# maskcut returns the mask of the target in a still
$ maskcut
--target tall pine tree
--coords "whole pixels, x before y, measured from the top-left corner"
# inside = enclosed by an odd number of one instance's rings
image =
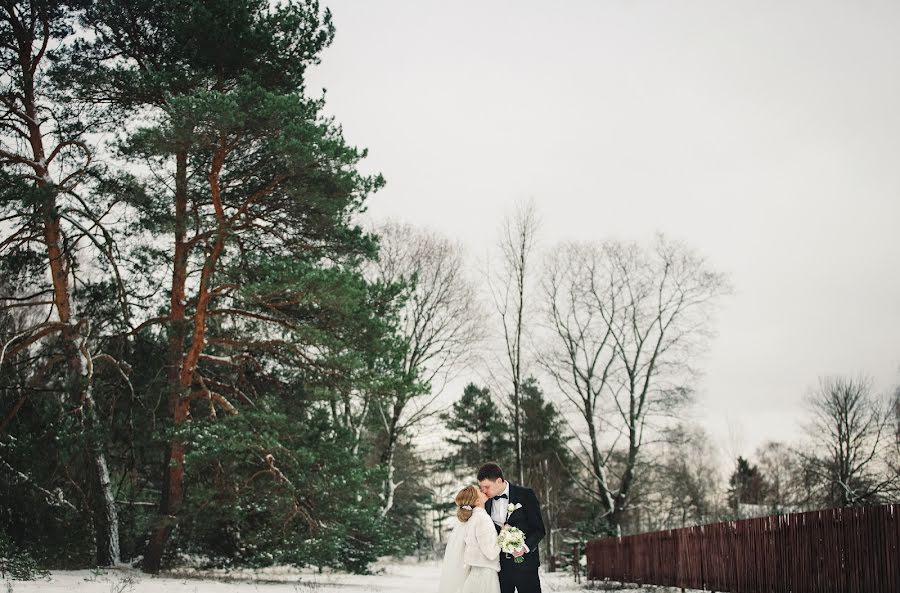
[[[132,197],[136,235],[149,232],[166,239],[171,248],[148,247],[142,255],[150,276],[167,269],[168,299],[131,334],[164,328],[167,342],[166,448],[160,509],[144,553],[144,570],[158,572],[166,546],[185,506],[186,457],[192,444],[191,421],[199,416],[235,415],[241,405],[253,405],[254,395],[245,379],[247,368],[298,370],[307,384],[326,383],[341,372],[332,353],[341,351],[343,325],[340,318],[358,305],[339,294],[360,258],[374,257],[375,243],[350,222],[368,195],[382,185],[380,176],[360,176],[355,166],[365,153],[345,144],[338,126],[322,115],[323,102],[304,97],[303,75],[334,36],[329,13],[312,1],[274,4],[258,0],[197,2],[109,0],[93,3],[82,24],[96,34],[75,46],[70,67],[60,69],[57,76],[70,80],[80,100],[111,106],[110,115],[147,114],[122,145],[123,156],[154,173]],[[309,294],[326,295],[342,308],[339,315],[309,298]]]

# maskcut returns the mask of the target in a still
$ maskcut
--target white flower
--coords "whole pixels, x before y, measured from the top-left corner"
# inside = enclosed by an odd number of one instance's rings
[[[502,551],[510,555],[515,551],[523,548],[525,544],[525,535],[520,529],[513,527],[506,527],[498,534],[498,544]],[[515,563],[520,563],[525,560],[520,556],[515,559]]]
[[[507,514],[509,515],[513,513],[514,511],[519,509],[523,507],[523,505],[519,503],[510,503],[507,508]]]

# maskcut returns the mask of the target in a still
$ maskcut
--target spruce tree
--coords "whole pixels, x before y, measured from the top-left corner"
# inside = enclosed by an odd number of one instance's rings
[[[570,454],[566,446],[567,438],[564,434],[563,419],[553,402],[547,400],[536,378],[528,377],[523,383],[521,389],[523,455],[527,483],[551,482],[564,477],[565,470],[569,469]]]
[[[530,376],[522,383],[520,400],[522,419],[522,457],[524,465],[525,485],[533,489],[541,501],[547,533],[544,546],[549,554],[556,554],[556,529],[560,525],[562,517],[575,500],[575,493],[572,488],[565,488],[564,484],[570,484],[575,471],[572,457],[566,445],[568,438],[564,433],[564,421],[554,403],[546,399],[536,378]]]
[[[758,467],[750,464],[748,460],[740,456],[736,460],[736,467],[729,479],[728,499],[730,507],[735,511],[739,511],[741,504],[747,504],[760,505],[765,503],[768,487]]]
[[[460,398],[452,404],[451,408],[440,416],[450,434],[446,439],[448,446],[448,454],[441,459],[438,468],[460,476],[474,475],[480,465],[488,461],[495,461],[504,466],[512,457],[511,444],[509,440],[505,414],[492,398],[488,388],[469,383],[464,389]]]

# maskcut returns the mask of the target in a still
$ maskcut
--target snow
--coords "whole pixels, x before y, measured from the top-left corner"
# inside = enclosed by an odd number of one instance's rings
[[[429,593],[437,591],[440,572],[439,561],[419,562],[412,561],[393,561],[380,563],[372,567],[374,575],[356,575],[278,568],[250,571],[217,571],[213,574],[188,571],[154,577],[129,568],[120,568],[103,571],[56,571],[47,579],[35,581],[11,581],[4,584],[0,591],[56,593],[330,593]],[[574,593],[588,590],[582,585],[577,585],[568,573],[541,573],[543,593]],[[647,589],[615,589],[619,593],[636,593]]]

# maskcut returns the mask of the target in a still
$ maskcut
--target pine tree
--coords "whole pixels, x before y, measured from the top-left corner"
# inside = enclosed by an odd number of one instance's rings
[[[321,114],[325,103],[303,96],[303,75],[334,36],[330,16],[313,1],[278,4],[250,0],[205,2],[108,0],[94,3],[85,14],[84,26],[96,34],[75,45],[69,69],[61,68],[57,75],[70,81],[79,100],[112,106],[108,114],[129,117],[142,108],[151,114],[122,144],[123,157],[154,172],[130,198],[136,212],[134,232],[166,237],[172,249],[147,248],[142,254],[150,277],[158,270],[171,270],[168,297],[155,317],[145,320],[132,334],[164,327],[167,343],[167,449],[160,509],[144,554],[144,570],[158,572],[167,543],[185,506],[186,459],[191,443],[191,420],[199,415],[237,414],[241,404],[253,405],[254,393],[245,388],[247,368],[280,368],[282,373],[299,372],[306,384],[323,383],[337,373],[343,350],[357,338],[355,330],[340,334],[358,306],[346,288],[360,259],[374,257],[375,242],[349,221],[368,195],[384,183],[379,176],[360,176],[355,166],[366,153],[345,144],[338,126]],[[320,297],[335,305],[323,307]]]

